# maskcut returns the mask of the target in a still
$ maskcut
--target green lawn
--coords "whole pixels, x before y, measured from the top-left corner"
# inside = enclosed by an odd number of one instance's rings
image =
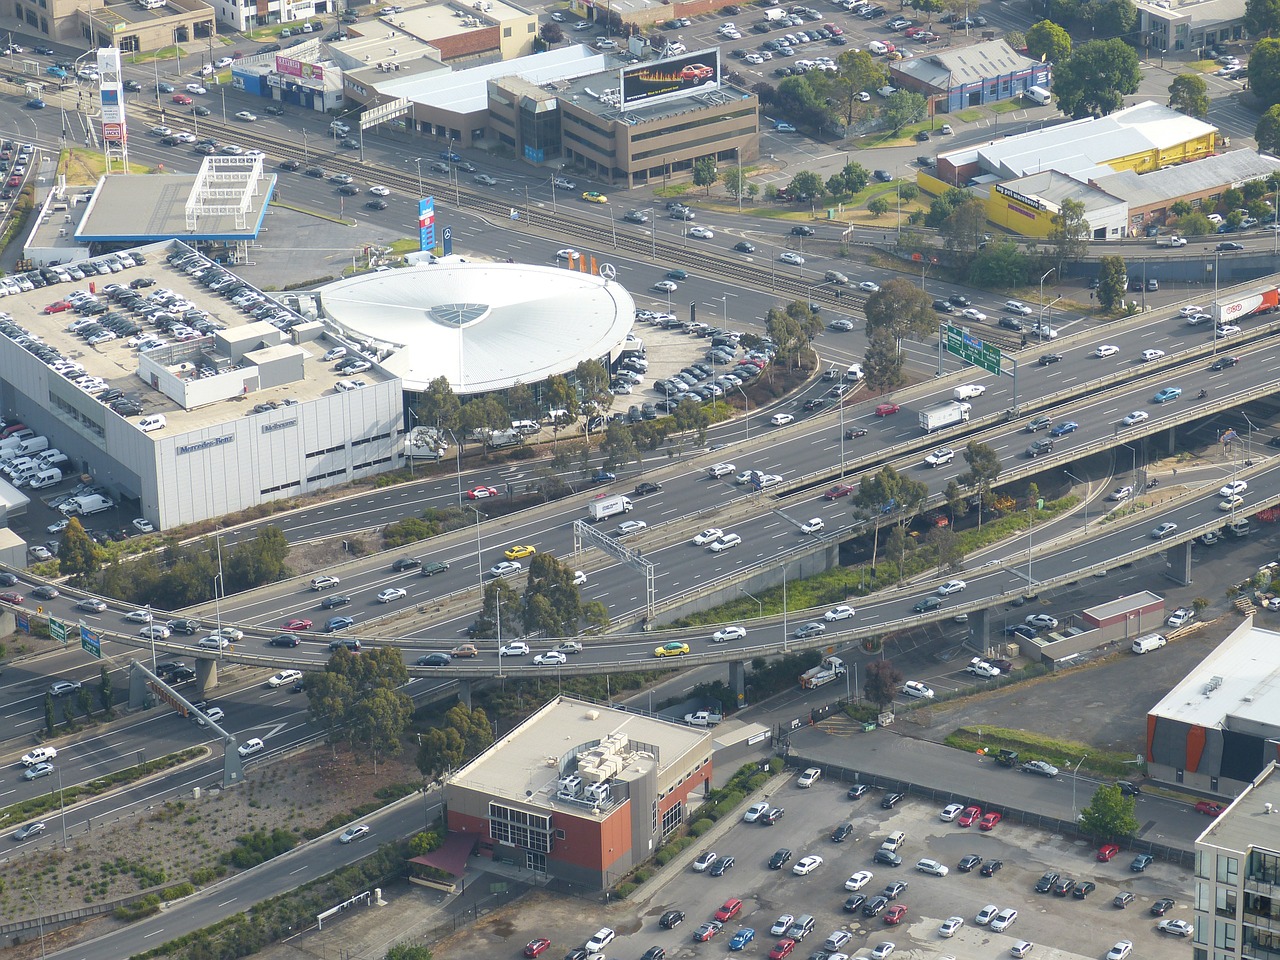
[[[992,104],[988,109],[995,114],[1002,114],[1014,112],[1020,109],[1025,109],[1028,105],[1020,98],[1002,101]]]

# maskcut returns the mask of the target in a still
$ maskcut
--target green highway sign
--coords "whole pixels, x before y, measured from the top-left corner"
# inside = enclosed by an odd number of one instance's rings
[[[54,641],[65,644],[67,637],[67,633],[66,624],[62,621],[55,618],[50,618],[48,622],[50,637]]]
[[[1001,352],[998,347],[987,344],[971,335],[966,329],[949,325],[945,326],[945,343],[947,351],[965,361],[980,367],[996,375],[1001,374]]]
[[[101,659],[101,653],[100,638],[98,634],[90,630],[81,624],[80,628],[81,644],[83,650],[96,658]]]

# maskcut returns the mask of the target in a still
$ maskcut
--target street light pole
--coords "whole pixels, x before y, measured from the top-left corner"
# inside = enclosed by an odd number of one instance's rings
[[[423,195],[423,186],[421,166],[422,158],[412,158],[411,162],[415,163],[417,170],[418,194],[418,198],[421,199]],[[410,162],[408,159],[406,162]]]
[[[481,559],[481,534],[480,523],[483,515],[479,509],[475,507],[470,507],[476,515],[476,540],[478,580],[482,595],[484,586],[483,577],[483,571]]]
[[[1087,755],[1083,755],[1075,766],[1073,771],[1072,792],[1072,806],[1073,822],[1076,817],[1076,786],[1078,779],[1078,771],[1080,766],[1087,757]]]
[[[762,607],[762,601],[740,586],[739,591],[749,598],[757,603],[758,609],[758,618],[763,618]]]
[[[1040,279],[1040,294],[1039,298],[1040,306],[1040,326],[1043,330],[1044,322],[1044,283],[1047,277],[1056,271],[1056,267],[1052,267],[1044,273]],[[1040,338],[1043,339],[1043,333]]]
[[[1070,471],[1064,470],[1064,473],[1074,482],[1078,484],[1085,485],[1086,489],[1084,501],[1084,525],[1087,530],[1087,524],[1088,490],[1083,481],[1073,475]]]

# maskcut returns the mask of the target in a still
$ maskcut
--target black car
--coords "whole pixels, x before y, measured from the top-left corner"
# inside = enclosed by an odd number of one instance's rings
[[[756,246],[746,241],[739,241],[733,248],[735,251],[747,253],[754,253],[756,249]]]
[[[38,599],[45,600],[53,599],[59,595],[59,591],[54,587],[50,585],[39,585],[30,591],[30,595]]]
[[[1163,916],[1175,905],[1175,901],[1170,898],[1163,898],[1156,901],[1150,908],[1150,914],[1157,916]]]
[[[320,602],[320,609],[328,610],[349,604],[351,600],[350,596],[337,595],[326,597]]]
[[[930,611],[938,608],[943,604],[940,598],[931,596],[923,599],[913,606],[913,612],[922,613]]]
[[[175,671],[184,667],[183,663],[176,661],[162,661],[156,664],[154,671],[158,677],[164,678]]]
[[[893,174],[886,170],[882,169],[878,169],[873,172],[873,177],[878,181],[886,183],[890,182],[894,179]]]
[[[993,859],[984,863],[980,871],[981,876],[991,877],[1003,867],[1003,861],[998,859]]]
[[[784,808],[773,807],[760,817],[759,822],[764,825],[775,825],[785,814]]]
[[[365,202],[365,207],[370,209],[382,211],[388,208],[388,205],[386,201],[380,198],[375,198]]]
[[[1063,360],[1063,355],[1056,353],[1051,353],[1040,356],[1038,360],[1039,365],[1044,366],[1059,362]]]
[[[853,894],[848,897],[844,903],[843,908],[846,912],[856,912],[862,907],[866,900],[866,896],[862,894]]]
[[[302,168],[302,162],[295,159],[286,159],[279,164],[280,169],[288,171],[296,171]]]
[[[957,294],[948,297],[948,302],[957,307],[965,308],[972,305],[970,299],[963,295]]]
[[[892,809],[905,797],[905,793],[897,792],[892,792],[885,795],[881,802],[880,806],[884,809]]]
[[[908,881],[893,881],[886,885],[881,895],[888,900],[895,900],[903,893],[907,890],[909,885]]]
[[[873,863],[884,864],[895,867],[900,866],[902,862],[902,858],[898,854],[880,847],[873,857]]]
[[[712,866],[709,872],[712,877],[721,877],[734,866],[734,857],[730,856],[725,856],[717,860]]]
[[[1001,317],[998,321],[998,326],[1016,332],[1021,332],[1025,329],[1022,321],[1013,317]]]
[[[1243,251],[1245,248],[1242,243],[1231,241],[1225,241],[1217,244],[1215,249],[1218,251]]]
[[[855,784],[850,787],[847,793],[847,799],[859,799],[869,790],[869,786],[865,784]]]
[[[826,406],[826,402],[824,398],[812,398],[804,403],[803,408],[805,411],[809,412],[821,409]]]
[[[781,869],[792,857],[792,851],[787,848],[781,848],[775,852],[769,860],[767,865],[771,869]]]
[[[946,299],[937,299],[933,301],[933,309],[938,312],[946,314],[952,314],[955,312],[955,308]]]
[[[929,131],[923,130],[917,132],[915,139],[919,142],[924,142],[930,139]]]
[[[806,225],[797,225],[792,227],[790,233],[797,236],[807,237],[815,235],[816,232],[814,228]]]
[[[1122,796],[1136,796],[1141,794],[1141,786],[1130,781],[1118,781],[1115,785],[1121,789]]]
[[[1227,369],[1236,365],[1240,362],[1240,357],[1224,356],[1214,361],[1210,368],[1211,370],[1216,371]]]
[[[565,956],[564,960],[585,960],[591,954],[584,948],[580,947],[571,951]]]
[[[285,633],[274,636],[268,641],[270,646],[283,647],[295,647],[299,645],[301,639],[294,633]]]
[[[853,831],[853,825],[847,822],[838,826],[829,839],[833,842],[843,842],[847,837],[851,835]]]
[[[1096,889],[1096,884],[1091,881],[1082,881],[1075,886],[1072,894],[1075,899],[1084,899],[1092,892]]]
[[[1052,885],[1052,893],[1056,896],[1066,897],[1074,889],[1076,882],[1074,879],[1067,877],[1061,877]]]
[[[323,179],[326,175],[324,170],[322,167],[314,166],[313,167],[309,167],[304,171],[307,176],[319,179]]]
[[[866,901],[862,908],[863,915],[867,917],[873,917],[877,916],[885,910],[890,901],[883,895],[879,895],[871,898]]]
[[[673,929],[679,925],[685,918],[684,912],[679,910],[668,910],[662,914],[658,925],[665,929]]]
[[[648,948],[640,960],[665,960],[666,956],[665,949],[659,946],[655,946]]]
[[[857,439],[868,434],[867,428],[851,428],[846,430],[844,437],[847,440]]]
[[[185,666],[179,666],[176,670],[172,671],[166,679],[169,684],[174,686],[196,680],[196,673],[192,668]]]
[[[1048,893],[1056,882],[1060,879],[1060,875],[1054,872],[1046,872],[1035,885],[1034,890],[1039,893]]]
[[[981,856],[971,854],[966,856],[961,859],[958,865],[958,870],[962,872],[970,872],[977,867],[983,862]]]
[[[202,625],[200,621],[192,618],[180,618],[170,621],[166,624],[172,632],[188,635],[193,635],[202,629]]]
[[[409,557],[405,557],[396,560],[392,566],[393,571],[398,572],[419,567],[421,566],[421,561],[417,558]]]
[[[417,659],[416,664],[422,666],[448,666],[452,661],[452,657],[447,653],[438,652],[425,655]]]
[[[661,483],[653,482],[643,482],[636,485],[633,491],[635,495],[641,496],[659,492],[663,489]]]

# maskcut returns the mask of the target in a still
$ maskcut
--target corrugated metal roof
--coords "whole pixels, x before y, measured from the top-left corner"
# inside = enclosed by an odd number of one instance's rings
[[[942,90],[979,82],[1037,66],[1038,62],[1016,53],[1004,40],[991,40],[953,51],[900,60],[893,69]]]
[[[1127,201],[1132,206],[1146,206],[1222,187],[1265,178],[1280,171],[1280,160],[1247,150],[1238,150],[1140,175],[1128,170],[1098,177],[1093,182],[1100,188]]]

